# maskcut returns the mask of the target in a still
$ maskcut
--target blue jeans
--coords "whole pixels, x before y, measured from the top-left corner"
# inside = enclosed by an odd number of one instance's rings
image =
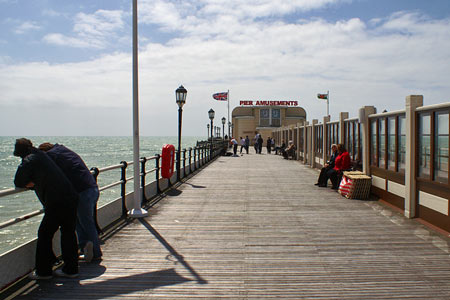
[[[91,241],[93,244],[93,248],[94,258],[102,257],[102,254],[94,217],[95,208],[99,197],[99,192],[97,187],[93,187],[83,191],[79,193],[79,199],[77,215],[77,222],[76,229],[80,248],[83,249],[88,241]]]

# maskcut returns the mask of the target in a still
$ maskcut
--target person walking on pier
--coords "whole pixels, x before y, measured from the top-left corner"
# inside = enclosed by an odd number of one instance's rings
[[[338,153],[337,150],[337,145],[332,143],[331,150],[332,153],[330,159],[324,166],[321,170],[318,180],[318,182],[314,185],[321,187],[326,187],[328,179],[327,174],[328,171],[334,168],[335,164],[335,157],[336,159]]]
[[[261,154],[262,154],[263,143],[264,141],[261,135],[262,134],[259,134],[258,139],[258,153]]]
[[[245,146],[245,142],[246,142],[244,138],[240,137],[240,143],[241,147],[240,150],[240,154],[242,154],[243,147],[244,149],[246,145]]]
[[[248,136],[246,136],[245,141],[245,145],[246,153],[249,154],[249,149],[250,141]]]
[[[271,153],[272,141],[272,140],[269,136],[266,142],[267,144],[266,143],[267,153],[269,154]]]
[[[235,157],[238,156],[237,153],[238,143],[234,137],[232,137],[231,142],[231,143],[233,146],[233,154],[234,152],[233,156]]]
[[[71,182],[78,193],[79,199],[76,230],[79,244],[82,254],[80,258],[87,262],[101,259],[102,255],[95,218],[96,208],[99,195],[98,186],[93,176],[79,155],[63,145],[47,143],[43,143],[38,148],[43,151],[59,166],[66,176]]]
[[[44,208],[44,215],[38,230],[38,235],[35,258],[35,271],[28,276],[32,279],[48,279],[52,278],[52,268],[56,260],[52,247],[52,241],[55,233],[59,228],[61,232],[61,248],[64,264],[62,268],[55,271],[55,275],[63,277],[68,277],[73,278],[78,276],[78,246],[75,232],[76,226],[78,195],[75,189],[58,166],[42,151],[34,147],[31,141],[25,138],[21,138],[16,140],[14,155],[22,158],[22,162],[18,167],[15,175],[14,182],[16,187],[33,189]]]

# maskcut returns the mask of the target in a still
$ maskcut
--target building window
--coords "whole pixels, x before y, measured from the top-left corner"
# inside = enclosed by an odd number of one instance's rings
[[[281,126],[281,118],[280,109],[271,109],[271,126],[277,127]]]
[[[268,109],[260,109],[260,126],[269,126],[270,124],[270,110]]]
[[[259,126],[264,127],[280,127],[281,125],[280,109],[260,109],[260,121]]]

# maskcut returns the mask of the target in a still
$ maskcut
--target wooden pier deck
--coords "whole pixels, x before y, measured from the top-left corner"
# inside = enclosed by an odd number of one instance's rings
[[[104,260],[97,264],[80,263],[80,277],[76,279],[53,279],[49,281],[30,282],[27,290],[15,299],[302,299],[450,299],[450,239],[434,232],[375,201],[347,200],[329,188],[321,188],[314,186],[318,173],[296,161],[284,160],[279,155],[252,154],[239,157],[220,157],[167,195],[150,210],[150,216],[141,220],[134,220],[118,229],[103,245]]]

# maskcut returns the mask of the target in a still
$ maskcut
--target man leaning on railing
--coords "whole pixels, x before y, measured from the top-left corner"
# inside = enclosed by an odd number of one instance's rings
[[[73,278],[78,276],[78,249],[75,231],[77,212],[78,195],[73,186],[55,163],[43,152],[33,147],[32,142],[26,138],[16,139],[14,155],[22,158],[22,163],[19,165],[15,175],[14,183],[16,187],[29,188],[34,189],[37,196],[44,208],[44,215],[38,230],[38,235],[35,260],[35,264],[36,270],[28,276],[32,279],[48,279],[52,278],[52,266],[56,262],[56,258],[52,248],[52,241],[55,233],[59,228],[61,232],[61,248],[64,264],[62,268],[55,271],[55,275],[65,277]]]

